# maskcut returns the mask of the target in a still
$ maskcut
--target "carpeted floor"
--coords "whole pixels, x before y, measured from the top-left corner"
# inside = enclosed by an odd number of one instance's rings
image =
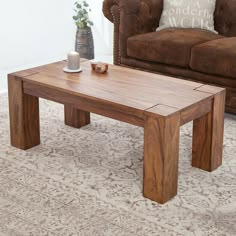
[[[22,151],[9,146],[9,130],[7,96],[1,94],[0,99],[0,235],[44,236],[49,235],[72,236],[76,235],[85,236],[126,236],[185,235],[189,236],[214,235],[236,235],[236,116],[226,116],[225,121],[224,160],[223,165],[215,171],[210,173],[191,167],[191,123],[181,128],[178,196],[163,206],[142,197],[142,190],[143,129],[92,114],[92,123],[78,130],[65,126],[63,119],[63,106],[41,99],[41,145],[27,151]]]

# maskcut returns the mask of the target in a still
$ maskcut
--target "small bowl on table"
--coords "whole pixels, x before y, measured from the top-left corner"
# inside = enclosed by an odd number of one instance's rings
[[[94,70],[95,70],[95,72],[102,74],[102,73],[106,73],[108,71],[108,67],[109,67],[107,63],[103,63],[98,61],[94,61],[94,60],[90,62],[91,64],[91,69]]]

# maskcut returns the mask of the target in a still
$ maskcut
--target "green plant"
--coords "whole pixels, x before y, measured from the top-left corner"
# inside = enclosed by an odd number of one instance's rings
[[[77,27],[81,29],[91,28],[89,27],[93,26],[93,22],[90,20],[89,16],[89,12],[91,12],[91,8],[90,10],[89,5],[85,0],[80,0],[76,1],[74,5],[75,5],[75,9],[74,10],[76,14],[73,17],[74,20]]]

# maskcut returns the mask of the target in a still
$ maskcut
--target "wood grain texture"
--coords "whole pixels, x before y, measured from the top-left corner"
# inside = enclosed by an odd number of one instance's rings
[[[62,72],[65,65],[65,61],[52,64],[37,69],[39,73],[34,75],[25,77],[24,81],[46,86],[49,88],[56,88],[59,90],[81,97],[92,97],[114,103],[135,108],[143,111],[157,105],[163,105],[181,110],[187,108],[193,104],[209,98],[210,94],[194,90],[196,88],[201,86],[202,84],[186,81],[160,75],[158,75],[117,66],[109,65],[109,69],[108,73],[102,74],[98,74],[91,70],[90,63],[88,62],[82,62],[81,64],[83,71],[78,74],[70,74]]]
[[[223,141],[224,125],[224,120],[225,98],[225,90],[221,91],[214,96],[214,100],[212,108],[212,111],[201,117],[193,121],[193,135],[192,156],[192,166],[208,171],[213,171],[222,164]]]
[[[143,186],[143,190],[144,196],[150,199],[162,204],[166,202],[172,198],[177,194],[178,176],[178,168],[179,146],[180,117],[179,112],[178,113],[169,117],[156,118],[151,116],[147,116],[145,121],[144,130],[144,163]]]
[[[19,78],[24,78],[22,77],[33,75],[38,73],[38,70],[36,69],[26,69],[28,70],[24,70],[16,72],[11,74],[11,76],[15,76]]]
[[[154,106],[149,109],[148,108],[145,112],[145,115],[152,116],[157,118],[159,117],[163,117],[163,116],[165,117],[173,115],[179,112],[177,108],[170,107],[165,105],[159,104],[161,105],[158,105]]]
[[[203,85],[194,90],[207,93],[212,94],[220,93],[221,92],[225,90],[225,89],[220,87],[209,85]]]
[[[213,98],[209,98],[207,101],[207,99],[203,101],[196,103],[195,103],[191,106],[186,109],[183,109],[181,112],[181,126],[193,120],[205,115],[206,114],[211,111],[212,108]]]
[[[75,108],[85,111],[90,112],[101,115],[121,121],[135,125],[143,127],[144,122],[143,119],[143,111],[138,110],[132,107],[121,106],[118,104],[113,103],[99,99],[89,98],[90,97],[85,98],[70,94],[53,88],[49,88],[42,85],[39,85],[32,83],[25,82],[23,86],[24,92],[28,94],[43,98],[57,102],[63,104],[69,104]]]
[[[90,124],[90,112],[88,112],[74,108],[73,106],[66,104],[64,107],[65,124],[72,127],[76,128],[80,128],[89,124]]]
[[[82,73],[72,74],[63,72],[66,62],[62,61],[20,72],[9,76],[9,92],[12,145],[24,149],[31,147],[39,143],[39,124],[38,97],[65,104],[65,124],[74,127],[79,128],[90,123],[90,112],[135,125],[144,127],[144,173],[143,188],[144,196],[160,203],[164,203],[177,194],[178,176],[179,132],[180,126],[194,119],[193,136],[193,166],[210,171],[218,167],[222,163],[223,122],[225,94],[224,89],[146,72],[110,65],[108,73],[98,74],[91,70],[90,62],[86,61],[81,63],[83,69]]]
[[[8,75],[8,83],[9,105],[10,121],[10,125],[11,145],[20,149],[25,150],[40,144],[39,117],[39,103],[38,98],[30,95],[24,94],[23,91],[22,81],[21,78],[12,75]]]

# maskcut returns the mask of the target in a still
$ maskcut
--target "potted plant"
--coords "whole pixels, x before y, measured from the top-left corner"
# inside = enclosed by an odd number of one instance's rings
[[[75,47],[75,51],[79,52],[81,57],[83,58],[90,59],[94,59],[94,44],[93,37],[91,29],[91,26],[93,26],[93,22],[90,20],[89,13],[91,10],[88,3],[84,0],[79,0],[74,3],[75,7],[74,12],[75,10],[75,16],[74,14],[73,18],[77,27],[76,40]]]

